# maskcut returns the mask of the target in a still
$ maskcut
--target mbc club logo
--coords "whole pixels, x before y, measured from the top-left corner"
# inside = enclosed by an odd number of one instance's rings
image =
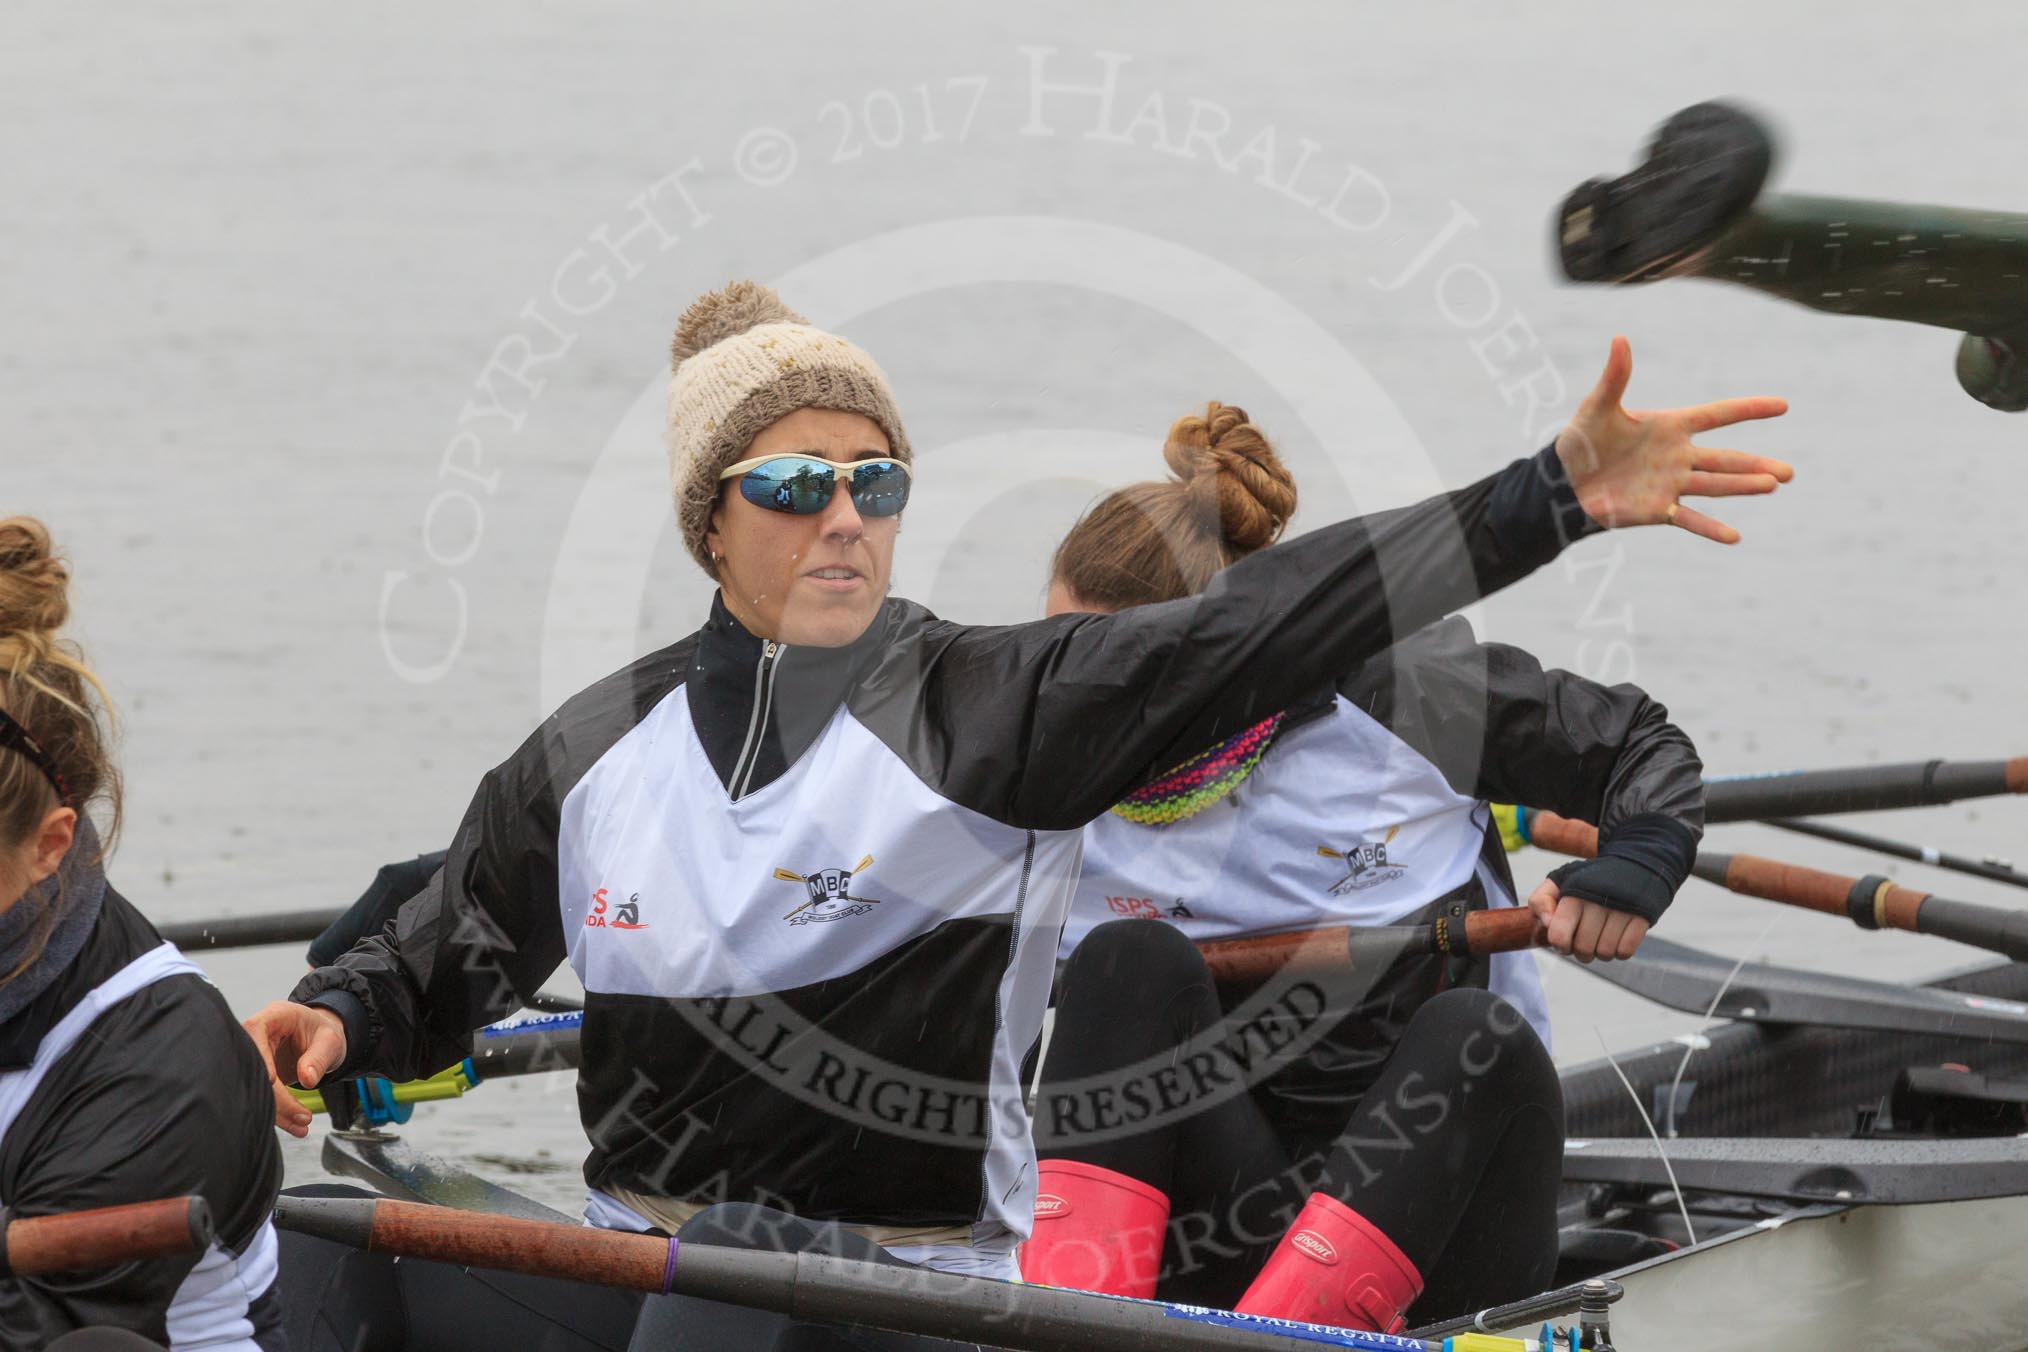
[[[648,928],[647,924],[640,920],[640,898],[638,893],[631,894],[626,901],[611,905],[609,918],[608,888],[600,888],[593,893],[592,908],[585,921],[586,927],[633,931]]]
[[[1317,847],[1317,856],[1339,861],[1349,870],[1328,888],[1329,895],[1338,896],[1391,882],[1404,876],[1408,870],[1404,861],[1389,856],[1389,848],[1401,828],[1397,825],[1390,828],[1380,842],[1363,841],[1343,851],[1326,845]]]
[[[804,884],[808,898],[783,918],[792,925],[833,922],[868,912],[880,903],[879,899],[855,895],[850,892],[853,877],[871,866],[873,859],[869,854],[852,869],[824,868],[807,875],[776,867],[773,874],[776,879]]]

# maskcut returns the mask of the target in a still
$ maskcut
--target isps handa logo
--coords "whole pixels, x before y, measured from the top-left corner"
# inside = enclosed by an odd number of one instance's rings
[[[608,919],[608,889],[600,888],[593,893],[592,907],[584,922],[587,927],[633,931],[648,928],[647,924],[640,920],[640,898],[638,893],[631,894],[627,900],[613,905]]]
[[[805,875],[777,867],[772,874],[776,879],[804,884],[809,898],[783,918],[792,925],[831,922],[866,913],[880,903],[879,899],[853,895],[849,890],[854,877],[871,866],[873,859],[869,854],[852,869],[827,868]]]
[[[1397,825],[1389,828],[1383,840],[1377,843],[1363,841],[1347,850],[1341,850],[1326,846],[1318,846],[1317,854],[1322,857],[1338,860],[1347,866],[1348,871],[1327,889],[1330,895],[1338,896],[1391,882],[1405,875],[1408,870],[1406,864],[1389,856],[1389,847],[1401,828]]]

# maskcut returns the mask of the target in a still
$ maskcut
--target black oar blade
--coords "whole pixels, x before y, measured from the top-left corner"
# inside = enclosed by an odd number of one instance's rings
[[[1902,1205],[2028,1195],[2028,1140],[2012,1137],[1949,1140],[1684,1138],[1666,1141],[1667,1170],[1655,1142],[1647,1138],[1572,1140],[1566,1144],[1564,1174],[1567,1181],[1619,1183],[1669,1188],[1669,1168],[1681,1188],[1815,1203],[1840,1202]]]
[[[2028,1004],[1932,987],[1909,987],[1838,975],[1732,960],[1650,935],[1632,960],[1588,964],[1586,971],[1656,1003],[1696,1014],[1769,1023],[1940,1035],[2028,1045]]]

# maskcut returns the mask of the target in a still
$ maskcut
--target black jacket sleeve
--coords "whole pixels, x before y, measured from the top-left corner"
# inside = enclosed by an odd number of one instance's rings
[[[1613,866],[1574,870],[1559,880],[1565,890],[1655,920],[1689,874],[1703,826],[1702,766],[1692,743],[1659,703],[1633,685],[1604,686],[1567,671],[1545,669],[1529,653],[1506,645],[1477,643],[1467,622],[1456,618],[1431,627],[1357,670],[1341,685],[1342,693],[1435,763],[1457,791],[1472,797],[1545,809],[1600,825],[1600,858]]]
[[[194,1194],[207,1198],[221,1242],[239,1252],[269,1216],[282,1178],[265,1069],[215,991],[195,976],[181,976],[145,988],[101,1016],[82,1043],[57,1063],[8,1133],[5,1203],[14,1217],[31,1217]],[[167,1307],[200,1255],[188,1254],[83,1273],[0,1279],[0,1348],[36,1348],[73,1329],[97,1325],[126,1329],[165,1344]]]
[[[1140,783],[1278,710],[1459,606],[1523,578],[1573,539],[1596,529],[1579,508],[1552,448],[1471,486],[1413,506],[1335,524],[1260,552],[1221,572],[1200,596],[1101,616],[1065,616],[1044,624],[953,631],[928,685],[925,726],[948,728],[952,742],[929,750],[949,796],[1009,823],[1039,829],[1075,829],[1096,817]]]
[[[290,998],[331,1008],[346,1021],[347,1057],[327,1078],[373,1073],[401,1080],[426,1076],[454,1064],[469,1052],[471,1031],[520,1007],[562,961],[565,950],[557,889],[559,816],[564,798],[593,763],[681,680],[693,649],[688,641],[649,655],[580,693],[547,719],[508,759],[484,776],[436,873],[421,892],[404,903],[390,924],[298,983]]]
[[[564,950],[555,880],[557,820],[561,796],[553,784],[552,718],[511,757],[484,777],[438,870],[420,893],[402,903],[391,924],[365,938],[333,963],[305,976],[290,998],[333,1009],[346,1024],[347,1058],[326,1079],[370,1072],[400,1080],[425,1077],[460,1061],[469,1051],[472,1030],[517,1009],[561,962]]]
[[[441,851],[381,867],[370,885],[352,905],[310,943],[306,956],[312,968],[330,965],[367,935],[381,933],[393,920],[402,904],[425,889],[433,875],[442,867],[446,856]]]

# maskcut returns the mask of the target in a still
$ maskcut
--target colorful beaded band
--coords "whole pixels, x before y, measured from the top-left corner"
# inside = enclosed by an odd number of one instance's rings
[[[1232,792],[1256,766],[1282,723],[1283,715],[1278,713],[1190,760],[1134,791],[1110,810],[1115,814],[1139,825],[1171,824],[1200,812]]]

